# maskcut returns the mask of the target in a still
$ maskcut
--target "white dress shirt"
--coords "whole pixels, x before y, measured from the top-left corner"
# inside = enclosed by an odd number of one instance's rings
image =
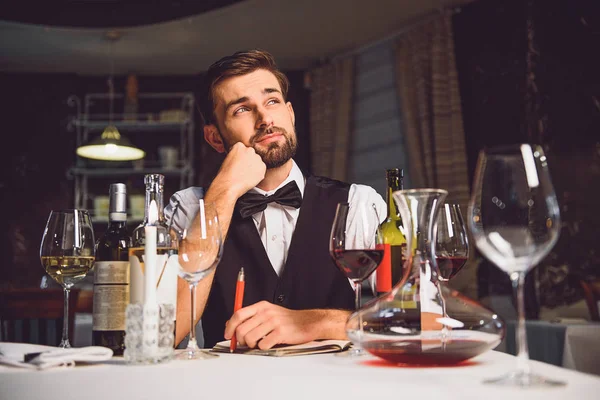
[[[295,229],[300,210],[293,207],[281,205],[275,202],[270,202],[264,211],[256,213],[252,217],[266,252],[276,273],[280,275],[286,261],[293,233]],[[372,242],[371,236],[367,237],[364,232],[374,232],[374,225],[363,226],[362,219],[355,217],[358,203],[374,204],[381,222],[387,217],[387,206],[382,197],[372,188],[364,185],[352,184],[349,191],[348,202],[350,206],[346,231],[348,240],[346,244],[346,248],[369,248]],[[291,181],[295,181],[303,197],[305,186],[305,178],[294,160],[293,165],[289,175],[278,187],[270,191],[265,191],[256,187],[249,191],[268,196],[273,194],[279,189]],[[373,224],[378,224],[377,220],[372,220]]]
[[[346,229],[347,237],[346,248],[355,249],[362,249],[372,247],[374,227],[385,219],[387,215],[387,206],[382,197],[372,188],[366,185],[352,184],[348,196],[349,210]],[[265,210],[252,215],[253,220],[269,259],[276,273],[280,275],[287,258],[288,252],[299,215],[300,209],[281,205],[275,202],[270,202]],[[189,215],[198,208],[198,200],[201,196],[202,190],[196,186],[176,192],[165,209],[165,215],[167,219],[171,218],[175,200],[180,203],[180,207],[185,211],[184,215]],[[278,187],[270,191],[265,191],[256,187],[249,191],[268,196],[274,194],[277,190],[293,180],[297,185],[303,197],[305,186],[305,177],[293,159],[293,165],[289,175]],[[356,214],[359,209],[356,205],[363,204],[374,205],[377,211],[379,221],[375,218],[365,226],[362,218],[356,218]],[[178,221],[174,221],[174,225],[178,227]]]

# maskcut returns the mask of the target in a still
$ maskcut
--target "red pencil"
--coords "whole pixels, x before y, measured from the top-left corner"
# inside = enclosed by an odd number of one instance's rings
[[[239,310],[242,306],[243,298],[244,297],[245,281],[244,270],[242,266],[239,272],[236,284],[235,298],[234,303],[234,313]],[[230,343],[230,352],[234,352],[236,348],[237,344],[236,336],[234,331]]]

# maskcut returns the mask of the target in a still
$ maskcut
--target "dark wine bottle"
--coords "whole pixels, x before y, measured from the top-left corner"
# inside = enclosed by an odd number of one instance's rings
[[[112,349],[115,355],[122,355],[124,350],[125,326],[125,312],[130,299],[130,277],[129,252],[131,245],[131,238],[128,233],[126,225],[127,221],[126,204],[127,193],[125,184],[121,183],[110,184],[109,193],[109,221],[107,229],[97,241],[96,260],[94,268],[93,319],[92,344],[96,346],[104,346]]]
[[[403,170],[396,168],[386,170],[387,184],[387,197],[388,213],[386,219],[381,225],[381,231],[385,248],[383,260],[376,271],[376,290],[378,295],[389,292],[395,284],[404,279],[406,274],[403,268],[403,256],[406,246],[406,239],[402,229],[402,221],[396,205],[391,194],[395,191],[403,189]]]

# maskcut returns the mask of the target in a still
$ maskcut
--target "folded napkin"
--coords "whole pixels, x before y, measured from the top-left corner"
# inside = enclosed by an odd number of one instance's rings
[[[14,352],[11,354],[4,354],[4,351],[0,355],[0,364],[24,368],[42,370],[55,367],[73,367],[78,362],[94,362],[110,360],[114,352],[109,348],[97,346],[87,346],[89,347],[64,349],[60,348],[56,348],[39,352],[18,354]]]

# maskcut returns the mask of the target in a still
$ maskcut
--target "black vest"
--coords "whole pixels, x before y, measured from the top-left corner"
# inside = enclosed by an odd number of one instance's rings
[[[337,202],[347,202],[350,185],[345,183],[321,177],[307,177],[303,198],[296,226],[289,249],[287,260],[279,277],[270,262],[252,218],[242,219],[237,210],[234,211],[227,237],[224,244],[223,257],[216,269],[214,280],[202,319],[205,347],[210,348],[222,340],[226,322],[232,315],[237,276],[240,268],[244,267],[246,281],[243,306],[247,306],[263,300],[291,309],[308,309],[323,308],[352,310],[354,306],[354,294],[348,280],[338,269],[329,254],[330,231],[335,215]]]

